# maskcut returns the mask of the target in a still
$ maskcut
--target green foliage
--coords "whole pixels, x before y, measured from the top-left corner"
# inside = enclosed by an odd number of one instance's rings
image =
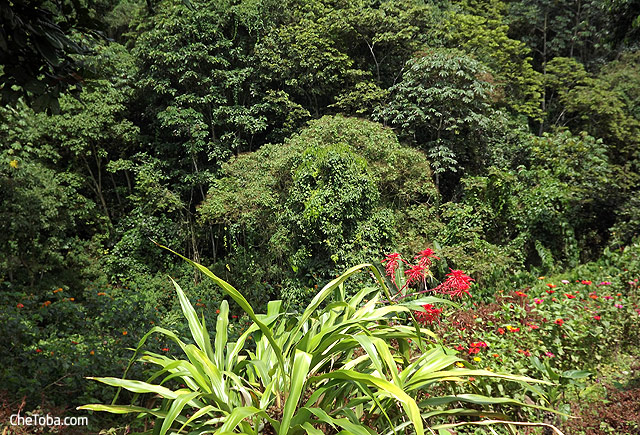
[[[523,269],[526,264],[537,266],[543,274],[560,265],[574,267],[580,260],[596,258],[608,238],[607,228],[612,225],[614,217],[612,212],[620,202],[620,189],[615,180],[619,179],[618,168],[609,161],[606,145],[588,135],[574,136],[567,132],[555,134],[529,138],[527,148],[520,149],[523,164],[513,169],[492,167],[487,176],[463,178],[463,200],[459,203],[449,202],[442,205],[442,218],[445,226],[436,239],[445,247],[446,257],[456,259],[458,267],[463,268],[478,277],[479,282],[492,286],[494,278]]]
[[[92,18],[89,9],[79,2],[51,2],[43,0],[30,1],[18,0],[0,4],[0,13],[3,23],[0,38],[0,98],[3,104],[15,104],[21,97],[35,110],[57,113],[60,108],[58,101],[61,91],[78,90],[83,78],[78,74],[81,64],[74,55],[85,54],[89,51],[89,29],[97,30],[100,24]],[[85,34],[80,38],[75,35],[83,29]]]
[[[480,63],[457,49],[429,49],[406,63],[401,82],[390,88],[390,98],[388,103],[380,107],[376,113],[376,117],[400,129],[401,137],[411,140],[420,147],[428,150],[435,147],[443,147],[448,150],[443,154],[447,157],[437,163],[437,169],[449,168],[452,157],[462,165],[472,170],[479,166],[482,154],[483,137],[490,127],[492,110],[490,103],[490,95],[492,87],[488,70]],[[472,147],[465,146],[465,141],[476,141],[476,146]],[[440,185],[438,174],[441,172],[436,170],[436,185]]]
[[[335,275],[336,263],[361,259],[368,255],[380,256],[390,245],[421,241],[424,235],[416,239],[396,237],[394,222],[405,219],[403,209],[410,204],[429,206],[435,203],[437,195],[430,181],[429,168],[425,157],[417,152],[400,146],[391,131],[371,122],[337,116],[322,118],[283,145],[267,145],[254,154],[242,156],[224,168],[225,176],[216,181],[207,198],[198,211],[205,222],[224,229],[226,236],[224,249],[230,254],[225,261],[230,264],[233,271],[251,271],[253,278],[246,283],[248,296],[259,295],[265,299],[266,282],[285,281],[286,293],[299,295],[289,301],[303,302],[306,297],[300,287],[309,289],[318,275],[328,278]]]
[[[447,34],[446,41],[447,46],[458,47],[471,54],[488,66],[493,71],[496,89],[492,92],[493,100],[504,101],[514,111],[535,119],[540,118],[541,75],[532,68],[530,50],[523,42],[508,37],[508,26],[499,19],[488,19],[478,16],[453,13],[449,19],[446,29]]]
[[[635,156],[638,152],[638,135],[640,131],[640,121],[633,117],[632,113],[624,98],[624,93],[615,89],[616,83],[615,76],[611,77],[604,76],[609,82],[599,78],[590,77],[585,71],[583,66],[574,60],[562,58],[554,58],[547,67],[547,85],[557,96],[559,107],[550,107],[552,121],[555,117],[555,125],[566,126],[575,131],[585,131],[592,135],[599,137],[615,148],[617,160],[623,160],[625,156]]]

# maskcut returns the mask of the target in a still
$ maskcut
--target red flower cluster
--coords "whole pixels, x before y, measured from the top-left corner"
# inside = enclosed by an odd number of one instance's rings
[[[431,258],[435,259],[439,259],[440,258],[434,255],[435,254],[433,250],[429,248],[428,248],[422,251],[416,256],[413,258],[418,260],[418,265],[427,268],[431,266],[432,264]]]
[[[443,310],[436,308],[431,304],[426,304],[422,306],[425,311],[421,311],[417,312],[415,316],[417,321],[423,324],[423,325],[430,324],[435,320],[439,320],[439,316]]]
[[[475,281],[460,270],[454,270],[450,269],[451,273],[447,274],[447,279],[434,290],[444,294],[448,294],[454,297],[461,297],[465,294],[470,295],[469,290],[471,281]]]
[[[408,286],[412,283],[421,279],[424,281],[427,269],[428,268],[420,265],[414,265],[404,273],[408,276],[405,286]]]
[[[390,253],[392,254],[387,254],[384,260],[382,260],[382,264],[386,267],[385,268],[386,275],[392,277],[392,280],[395,284],[395,272],[399,265],[399,261],[403,261],[399,253]]]

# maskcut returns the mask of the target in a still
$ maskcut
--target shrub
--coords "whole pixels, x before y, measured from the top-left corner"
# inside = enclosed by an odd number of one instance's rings
[[[181,287],[173,281],[194,342],[188,344],[168,329],[155,327],[141,339],[134,358],[153,334],[159,334],[173,341],[184,353],[186,358],[177,359],[149,351],[143,352],[140,360],[158,366],[158,370],[145,382],[118,378],[94,378],[100,382],[136,393],[150,393],[162,397],[162,404],[154,406],[86,404],[78,409],[122,413],[137,413],[157,419],[153,433],[163,435],[173,428],[188,429],[190,433],[239,433],[317,434],[335,430],[358,435],[403,431],[425,434],[425,422],[434,430],[453,426],[439,423],[441,417],[464,416],[507,418],[503,411],[505,406],[528,406],[513,399],[464,393],[466,387],[478,376],[523,383],[540,382],[530,378],[474,369],[445,346],[436,343],[434,334],[417,323],[412,315],[414,310],[422,310],[422,305],[445,301],[432,297],[393,303],[389,289],[377,268],[368,263],[350,268],[319,291],[301,315],[285,312],[281,301],[270,301],[266,314],[256,314],[244,297],[233,287],[199,264],[191,263],[202,273],[212,280],[246,312],[252,323],[235,342],[228,339],[229,305],[225,300],[220,306],[212,341],[204,321],[200,320]],[[379,286],[363,288],[349,299],[345,297],[344,282],[360,270],[369,270]],[[486,420],[460,424],[487,424]]]

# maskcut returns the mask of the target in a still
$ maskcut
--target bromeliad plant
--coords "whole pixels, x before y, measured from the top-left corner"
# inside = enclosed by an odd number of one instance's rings
[[[368,263],[353,267],[321,289],[301,315],[284,311],[281,301],[269,302],[266,314],[257,314],[237,290],[204,267],[185,258],[202,273],[211,279],[247,313],[253,323],[235,342],[230,342],[227,335],[229,307],[225,300],[221,304],[213,338],[208,334],[204,319],[200,320],[180,286],[174,282],[183,312],[191,330],[193,343],[186,343],[170,331],[156,326],[140,340],[134,360],[151,334],[162,334],[176,343],[184,353],[184,359],[174,359],[145,350],[139,360],[156,365],[159,369],[146,381],[111,378],[91,378],[105,384],[142,394],[147,393],[161,397],[161,404],[153,408],[125,405],[111,405],[91,404],[78,408],[115,413],[135,413],[156,418],[154,428],[146,433],[163,435],[169,433],[206,434],[277,434],[282,435],[335,433],[358,435],[408,433],[420,435],[450,426],[433,424],[455,416],[473,417],[477,420],[467,424],[487,424],[486,417],[496,422],[513,424],[502,410],[511,406],[529,406],[510,398],[461,393],[473,377],[486,377],[522,383],[544,382],[525,377],[473,369],[450,349],[435,343],[436,337],[416,321],[406,322],[424,303],[447,302],[430,296],[407,302],[389,303],[393,298],[377,268]],[[346,279],[362,270],[369,270],[379,286],[364,288],[347,299],[343,286]]]

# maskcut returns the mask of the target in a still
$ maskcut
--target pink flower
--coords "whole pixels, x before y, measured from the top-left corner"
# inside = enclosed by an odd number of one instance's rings
[[[536,304],[540,304],[543,303],[544,300],[539,298],[535,298],[534,301]]]
[[[560,281],[564,284],[568,284],[571,282],[567,280],[565,280]]]
[[[603,296],[603,298],[607,300],[613,299],[613,297],[609,295]]]
[[[608,281],[602,281],[604,282],[600,282],[600,283],[596,285],[601,286],[606,285],[610,285],[613,283]]]
[[[621,304],[616,304],[618,303],[614,304],[614,307],[617,308],[623,308],[623,305]]]
[[[545,356],[550,357],[548,358],[552,358],[556,356],[551,352],[545,352]]]

